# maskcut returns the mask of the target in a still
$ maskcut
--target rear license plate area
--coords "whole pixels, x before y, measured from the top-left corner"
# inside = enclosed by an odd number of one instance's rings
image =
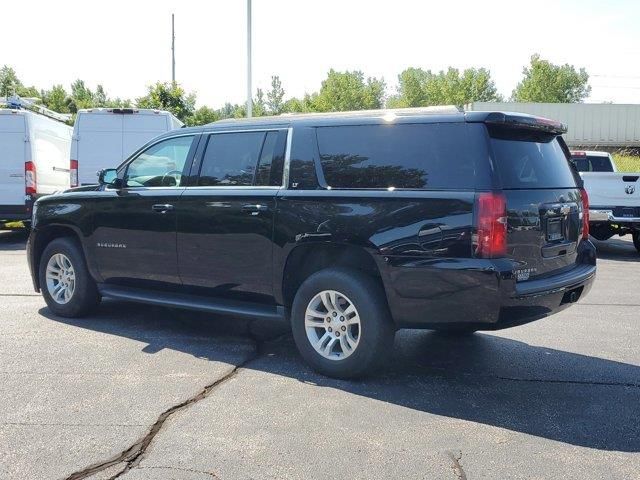
[[[558,241],[564,239],[564,233],[563,223],[564,225],[563,219],[559,218],[552,218],[547,220],[546,236],[548,242]]]

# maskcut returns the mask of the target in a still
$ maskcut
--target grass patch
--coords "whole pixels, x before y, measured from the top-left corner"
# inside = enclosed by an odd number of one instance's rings
[[[635,155],[631,155],[625,152],[621,152],[617,153],[613,153],[612,155],[618,171],[623,172],[640,172],[640,156]]]

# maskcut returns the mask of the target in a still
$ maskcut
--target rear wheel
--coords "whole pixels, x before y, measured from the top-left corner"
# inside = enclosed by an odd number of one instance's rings
[[[640,231],[634,231],[632,235],[633,237],[633,242],[636,249],[639,254],[640,252]]]
[[[95,282],[88,271],[82,250],[77,241],[69,237],[55,239],[46,246],[41,258],[39,268],[39,278],[42,294],[49,308],[53,313],[65,317],[81,317],[99,304],[100,298]]]
[[[395,331],[388,308],[384,291],[374,279],[358,272],[345,269],[326,269],[312,275],[301,285],[294,300],[291,318],[294,340],[303,358],[317,371],[328,376],[340,378],[353,378],[369,373],[384,362],[392,350]]]

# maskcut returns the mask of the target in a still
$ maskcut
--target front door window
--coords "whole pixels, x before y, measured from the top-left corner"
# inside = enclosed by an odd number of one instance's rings
[[[193,136],[182,136],[168,139],[153,145],[142,153],[129,164],[124,178],[126,187],[179,187],[187,156],[193,140]]]

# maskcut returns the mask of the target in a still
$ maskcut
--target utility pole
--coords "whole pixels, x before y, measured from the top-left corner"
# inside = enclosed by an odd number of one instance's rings
[[[252,44],[252,0],[247,0],[247,99],[246,104],[247,116],[248,118],[252,117],[252,54],[251,50]]]
[[[174,18],[174,14],[172,13],[172,47],[171,45],[172,53],[172,82],[174,85],[176,81],[175,74],[175,35]]]

